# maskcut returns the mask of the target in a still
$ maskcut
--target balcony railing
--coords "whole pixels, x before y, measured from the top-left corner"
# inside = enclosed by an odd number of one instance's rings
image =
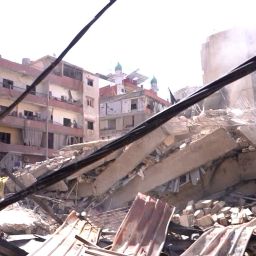
[[[55,100],[59,102],[63,102],[74,105],[81,106],[82,104],[80,100],[71,99],[67,99],[67,97],[58,97],[51,95],[49,95],[49,99],[51,100]],[[3,82],[0,82],[0,87],[2,87],[6,89],[12,90],[23,93],[25,90],[24,88],[16,86],[17,85],[9,85],[9,89],[8,87],[4,87]],[[47,98],[47,93],[37,92],[38,91],[33,91],[29,94],[41,97]]]

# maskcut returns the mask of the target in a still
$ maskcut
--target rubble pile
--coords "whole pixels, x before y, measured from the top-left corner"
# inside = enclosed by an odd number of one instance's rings
[[[242,195],[235,196],[229,195],[226,201],[214,200],[209,199],[207,200],[200,200],[196,202],[192,201],[189,201],[185,209],[179,213],[175,214],[173,217],[173,221],[176,223],[186,227],[198,226],[202,229],[206,229],[216,224],[224,226],[242,224],[250,221],[256,217],[256,197],[253,196],[249,197],[244,197],[250,199],[244,200]],[[241,200],[237,199],[240,197]]]
[[[9,235],[16,234],[14,235],[21,234],[32,234],[45,235],[50,234],[54,232],[58,226],[52,219],[41,211],[39,213],[35,211],[29,209],[25,207],[18,203],[15,203],[0,212],[0,229],[1,233],[4,233]]]
[[[211,110],[203,112],[199,115],[189,119],[183,116],[176,117],[140,139],[126,146],[87,166],[79,167],[77,172],[34,196],[41,200],[63,220],[66,215],[75,210],[82,216],[88,216],[84,219],[98,230],[104,230],[105,236],[101,243],[106,246],[112,242],[118,228],[127,211],[121,211],[117,221],[113,220],[111,210],[119,208],[128,209],[136,196],[140,192],[161,200],[171,207],[175,206],[176,210],[167,229],[166,238],[163,250],[167,255],[180,255],[190,248],[194,252],[186,255],[201,255],[198,248],[202,251],[211,249],[198,246],[194,248],[194,244],[199,243],[209,231],[209,238],[220,233],[217,237],[227,236],[228,232],[235,232],[245,227],[251,230],[246,241],[250,239],[248,247],[253,248],[253,230],[256,214],[256,140],[255,114],[255,110],[239,112],[227,109],[228,110]],[[28,166],[13,173],[23,185],[28,186],[49,173],[53,173],[63,167],[73,164],[89,155],[108,141],[98,141],[69,146],[61,150],[55,158]],[[4,187],[5,194],[17,192],[21,189],[19,184],[13,178],[6,181]],[[150,229],[143,220],[139,227],[140,232],[143,228]],[[140,209],[133,220],[139,221],[142,213]],[[143,214],[147,213],[153,206],[148,206]],[[221,242],[219,250],[224,250],[225,246]],[[29,202],[30,208],[34,208],[36,204]],[[93,244],[88,250],[97,250]],[[85,243],[82,237],[78,237],[78,241]],[[108,225],[102,221],[105,217],[108,221]],[[110,235],[111,240],[105,239]],[[158,216],[158,212],[151,215]],[[116,228],[111,230],[111,225]],[[243,244],[244,250],[247,244]]]
[[[256,127],[252,121],[255,116],[254,111],[240,112],[232,110],[209,110],[189,119],[183,116],[176,117],[134,143],[118,150],[88,166],[81,168],[73,175],[47,188],[41,195],[53,200],[48,200],[51,207],[58,213],[68,213],[73,209],[80,211],[86,208],[100,207],[101,210],[107,210],[125,206],[134,199],[138,192],[148,193],[180,208],[184,207],[188,201],[192,200],[196,201],[217,192],[223,191],[227,189],[241,191],[247,186],[252,189],[244,194],[256,192],[253,186],[256,175],[254,171],[256,164],[256,153],[255,149],[256,141],[254,134]],[[84,158],[109,141],[99,141],[69,146],[61,150],[55,158],[31,165],[15,172],[15,176],[27,186],[32,184],[35,180],[57,170],[63,166],[67,166]],[[6,193],[20,191],[16,183],[9,179],[6,183]]]

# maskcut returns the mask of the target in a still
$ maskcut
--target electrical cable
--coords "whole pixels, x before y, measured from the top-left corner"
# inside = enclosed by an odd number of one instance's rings
[[[17,105],[41,82],[47,77],[50,73],[60,62],[64,57],[73,47],[84,35],[95,22],[102,16],[105,11],[113,5],[116,1],[117,0],[110,0],[110,2],[102,8],[90,22],[77,34],[69,44],[57,58],[39,75],[34,81],[31,85],[31,86],[26,89],[14,102],[3,111],[0,114],[0,120],[2,119],[10,113],[15,107]]]
[[[228,74],[205,86],[184,99],[148,119],[123,136],[113,141],[97,150],[85,158],[69,165],[63,167],[58,170],[43,177],[38,180],[30,186],[10,196],[5,198],[0,201],[0,211],[11,204],[23,199],[27,196],[39,191],[64,179],[75,173],[80,169],[93,163],[116,150],[133,142],[154,130],[181,112],[202,100],[227,85],[255,71],[256,69],[256,57],[254,57],[240,65],[234,69]]]

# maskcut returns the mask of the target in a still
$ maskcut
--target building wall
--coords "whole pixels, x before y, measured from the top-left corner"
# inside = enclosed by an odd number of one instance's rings
[[[11,139],[10,144],[22,144],[21,130],[19,129],[12,128],[10,127],[6,127],[0,126],[0,132],[9,133],[11,134]],[[5,149],[1,149],[1,151],[3,150]]]
[[[85,72],[83,74],[83,103],[84,123],[83,121],[84,127],[84,141],[97,140],[99,139],[99,125],[100,127],[99,120],[99,79],[95,76],[89,73]],[[94,129],[92,130],[88,129],[88,122],[93,122]],[[87,102],[88,98],[93,100],[93,106],[88,105]],[[93,80],[93,86],[88,85],[88,80]]]
[[[35,79],[25,73],[20,73],[9,70],[4,69],[0,67],[0,82],[1,84],[4,78],[7,79],[11,80],[14,82],[14,86],[20,88],[21,90],[25,90],[27,85],[31,85],[34,80]],[[46,94],[47,92],[47,87],[46,89],[43,82],[36,87],[36,92]]]
[[[230,30],[224,31],[210,36],[202,47],[201,55],[203,74],[203,81],[205,85],[215,80],[224,75],[243,62],[254,55],[256,50],[256,29],[232,29]],[[253,84],[251,74],[229,85],[219,92],[210,98],[206,99],[205,103],[208,108],[215,108],[222,105],[221,102],[225,101],[227,107],[243,108],[254,107],[254,92],[255,84]],[[225,97],[228,100],[224,100]]]
[[[51,91],[52,97],[56,97],[60,99],[62,95],[63,96],[68,100],[69,98],[69,90],[61,86],[53,84],[50,83],[49,87],[49,91]],[[72,99],[76,101],[81,102],[82,97],[81,96],[81,92],[76,91],[74,90],[70,90],[72,97]]]
[[[57,108],[53,108],[53,111],[52,109],[51,113],[53,117],[53,122],[55,122],[59,124],[63,125],[63,119],[66,118],[71,119],[71,121],[72,123],[74,119],[81,128],[82,124],[80,117],[81,115],[77,113],[72,112],[70,111]]]

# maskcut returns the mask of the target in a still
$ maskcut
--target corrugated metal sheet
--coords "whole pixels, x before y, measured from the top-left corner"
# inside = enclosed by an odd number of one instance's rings
[[[174,207],[169,207],[167,204],[144,195],[138,194],[132,206],[125,217],[128,208],[124,208],[89,216],[84,220],[79,219],[74,211],[70,214],[58,230],[35,251],[28,256],[67,256],[106,255],[139,255],[156,256],[160,254],[164,244],[169,222],[174,211]],[[99,247],[96,245],[101,231],[101,227],[107,228],[107,230],[114,230],[117,224],[120,226],[114,238],[114,242],[111,250],[109,251]],[[122,225],[121,218],[123,219]]]
[[[156,256],[160,254],[164,244],[168,226],[170,220],[175,209],[174,207],[170,207],[165,203],[159,200],[156,200],[150,197],[139,193],[136,198],[131,208],[122,223],[115,237],[112,248],[112,251],[123,253],[127,255],[139,255]]]
[[[76,239],[75,236],[78,235],[85,239],[91,243],[96,245],[99,235],[100,229],[88,222],[80,219],[76,216],[76,212],[74,210],[67,218],[63,224],[59,228],[51,237],[42,244],[42,246],[28,256],[74,256],[85,255],[84,252],[85,248],[83,243]]]
[[[247,223],[241,225],[224,227],[214,227],[206,232],[183,253],[182,256],[201,255],[205,255],[212,256],[219,255],[240,256],[244,255],[246,248],[253,231],[256,227],[256,218],[251,221]]]

